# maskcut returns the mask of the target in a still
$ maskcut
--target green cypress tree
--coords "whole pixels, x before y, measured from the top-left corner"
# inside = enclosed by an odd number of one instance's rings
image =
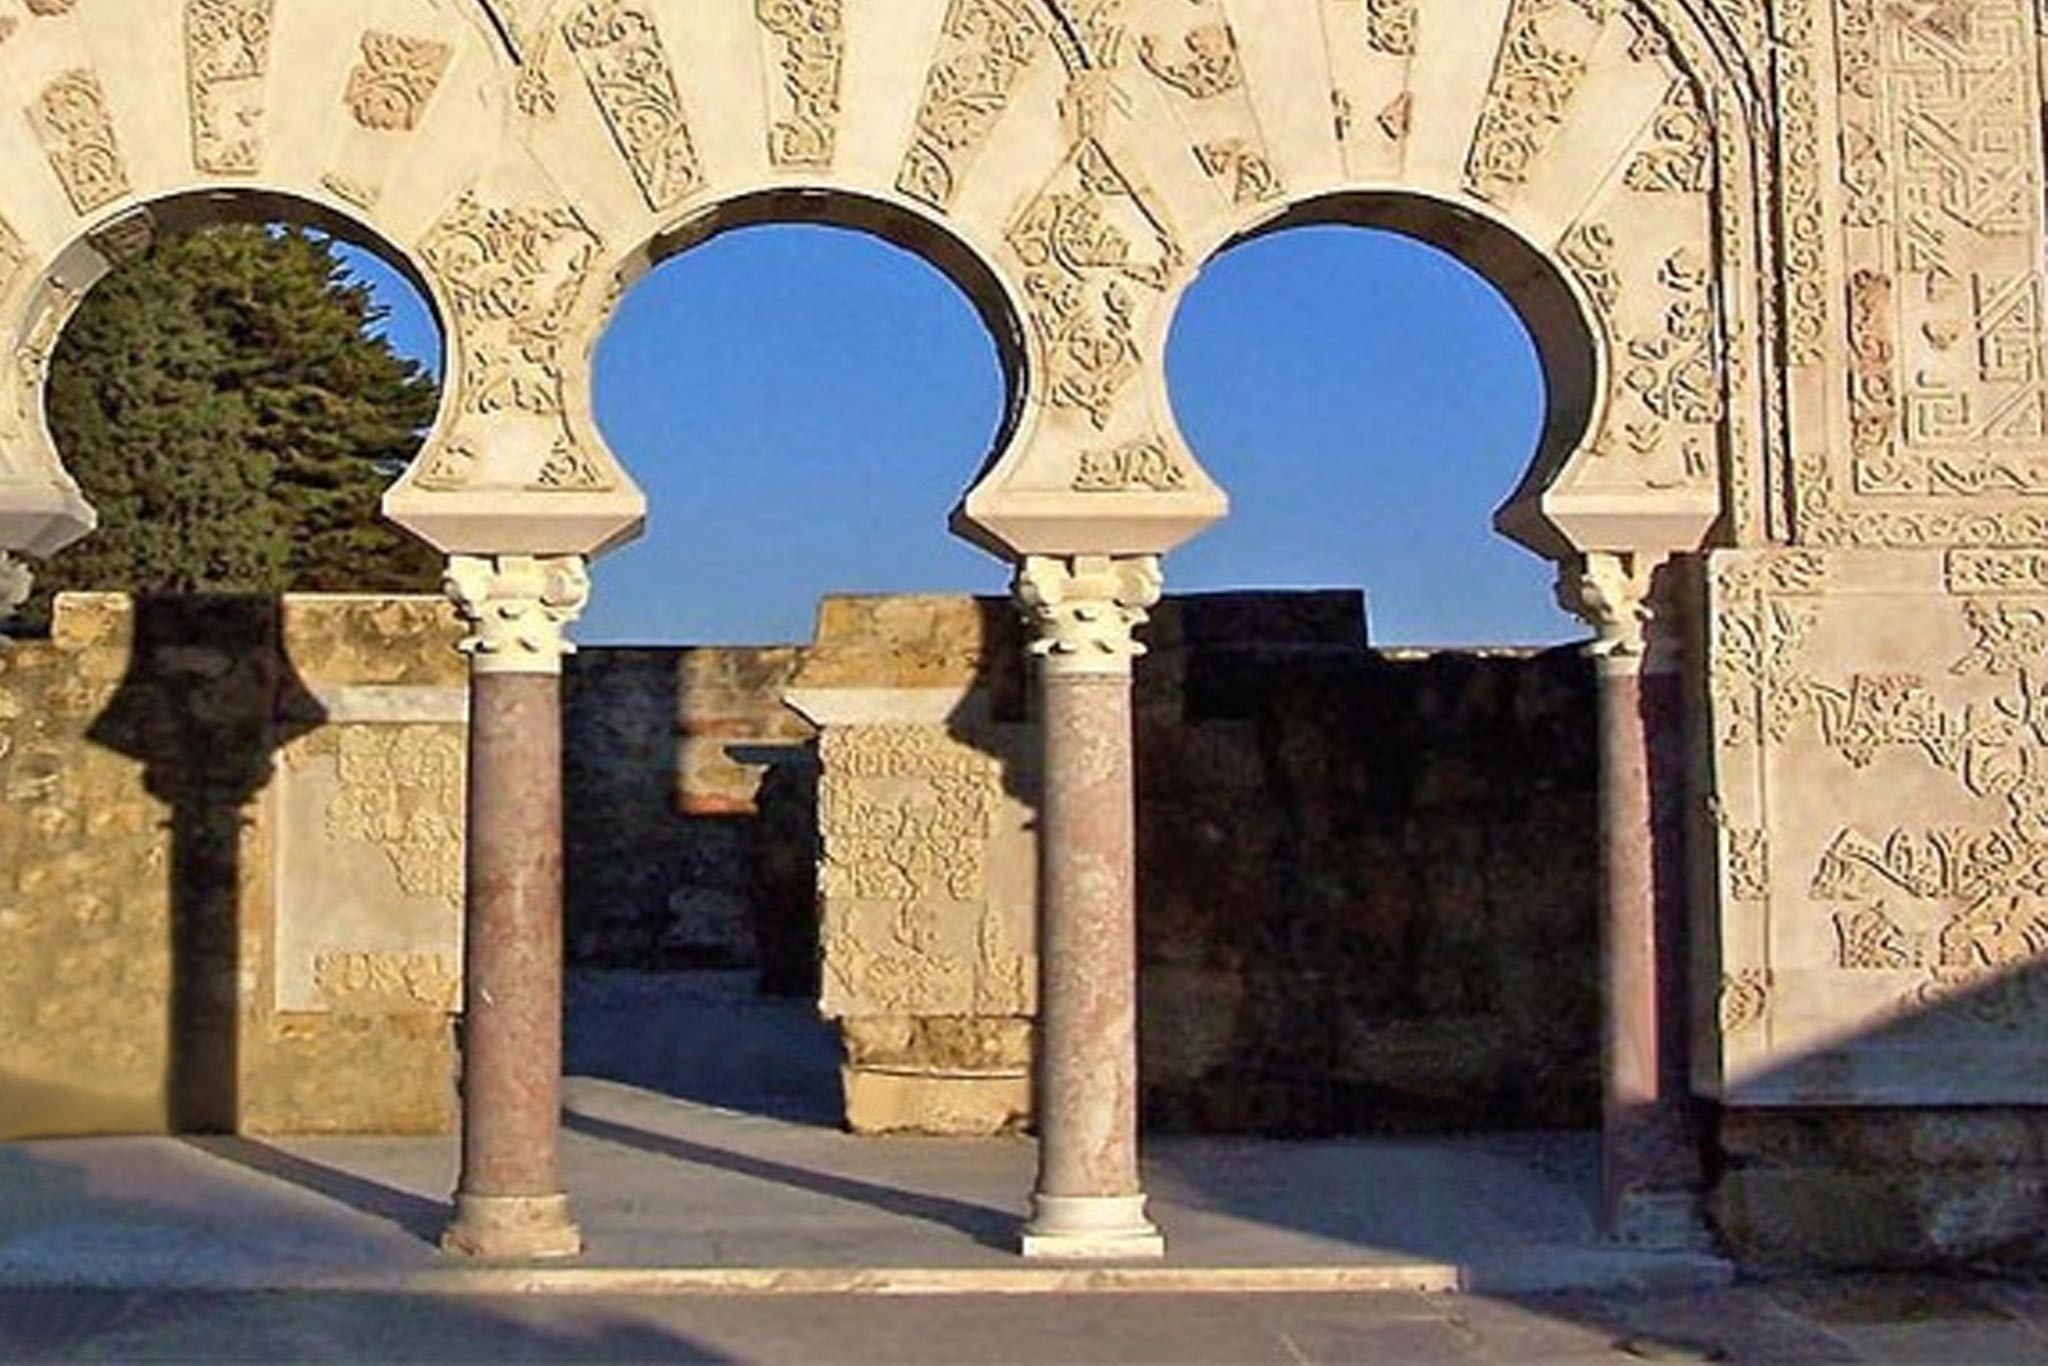
[[[431,592],[439,580],[440,557],[378,516],[380,494],[414,454],[439,402],[434,378],[369,332],[384,312],[347,273],[330,240],[306,232],[237,225],[174,237],[117,268],[93,290],[67,328],[53,357],[47,403],[51,432],[66,464],[102,517],[97,533],[39,566],[39,594],[27,618],[46,621],[48,595],[68,588],[151,593]]]

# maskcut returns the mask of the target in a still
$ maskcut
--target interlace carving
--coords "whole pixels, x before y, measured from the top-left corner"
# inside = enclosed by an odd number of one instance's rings
[[[581,556],[539,557],[533,556],[451,557],[443,587],[473,631],[459,646],[479,673],[559,673],[563,657],[576,651],[564,632],[581,614],[589,599],[590,582],[585,562]]]
[[[408,132],[418,127],[425,109],[453,58],[450,46],[439,41],[372,30],[361,38],[361,61],[352,70],[344,99],[355,121],[366,129],[384,132]]]
[[[1146,650],[1134,633],[1149,620],[1149,609],[1160,601],[1164,578],[1156,556],[1122,557],[1099,556],[1055,557],[1031,556],[1019,567],[1014,592],[1032,636],[1030,649],[1053,674],[1123,674]]]
[[[264,87],[269,65],[273,0],[190,0],[186,10],[185,38],[194,162],[199,170],[214,174],[249,174],[258,169],[261,153],[260,127],[264,112]]]

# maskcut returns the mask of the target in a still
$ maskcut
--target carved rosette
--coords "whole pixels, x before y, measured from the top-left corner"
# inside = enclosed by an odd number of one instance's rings
[[[1116,557],[1102,556],[1054,557],[1030,556],[1019,569],[1013,590],[1032,635],[1030,649],[1052,675],[1127,675],[1145,648],[1134,633],[1149,620],[1149,609],[1160,601],[1164,579],[1157,556]]]
[[[1656,564],[1630,552],[1594,552],[1561,566],[1557,588],[1558,605],[1595,629],[1596,637],[1588,651],[1596,658],[1624,668],[1640,668],[1650,649],[1651,625],[1655,614],[1651,594],[1651,583]]]
[[[509,555],[494,557],[458,556],[451,558],[443,587],[472,630],[458,648],[470,657],[476,673],[559,674],[563,658],[576,650],[564,633],[588,605],[590,582],[585,561],[581,556],[542,557]]]

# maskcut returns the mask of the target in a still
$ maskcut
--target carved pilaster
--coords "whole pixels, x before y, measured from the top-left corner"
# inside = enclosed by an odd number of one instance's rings
[[[0,551],[0,626],[4,626],[29,597],[33,587],[33,575],[27,565],[4,551]]]
[[[1157,556],[1116,557],[1104,556],[1053,557],[1031,556],[1019,567],[1013,590],[1032,634],[1030,649],[1052,673],[1128,675],[1135,659],[1146,652],[1134,633],[1149,620],[1149,609],[1160,601],[1164,579]]]
[[[472,629],[459,648],[471,657],[474,671],[481,673],[559,674],[564,657],[576,650],[564,632],[581,614],[589,599],[590,582],[585,562],[581,556],[541,557],[527,556],[451,557],[443,587]]]
[[[1668,636],[1652,586],[1660,562],[1632,552],[1592,552],[1560,567],[1557,594],[1559,605],[1591,626],[1597,635],[1588,652],[1610,668],[1633,672],[1661,672],[1671,666]]]

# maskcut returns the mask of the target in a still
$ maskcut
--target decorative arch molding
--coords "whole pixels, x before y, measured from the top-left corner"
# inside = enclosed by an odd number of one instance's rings
[[[1561,392],[1543,453],[1499,519],[1507,533],[1555,559],[1607,549],[1658,554],[1762,534],[1779,415],[1763,378],[1775,334],[1756,284],[1771,262],[1752,55],[1766,50],[1757,0],[492,0],[286,7],[269,0],[84,0],[47,19],[0,0],[0,85],[27,93],[25,119],[0,126],[0,327],[11,342],[1,367],[0,537],[23,550],[50,551],[90,525],[41,424],[41,367],[72,306],[123,243],[155,230],[155,206],[285,198],[361,225],[423,280],[447,328],[449,404],[386,510],[450,553],[591,554],[636,532],[644,503],[590,420],[591,353],[626,282],[659,251],[740,203],[800,216],[809,202],[870,206],[892,235],[945,243],[937,261],[976,300],[1014,356],[1015,421],[957,510],[955,528],[999,554],[1159,554],[1225,514],[1228,502],[1182,441],[1167,399],[1164,358],[1174,307],[1205,261],[1242,235],[1319,216],[1396,226],[1468,254],[1556,344],[1545,358]]]

